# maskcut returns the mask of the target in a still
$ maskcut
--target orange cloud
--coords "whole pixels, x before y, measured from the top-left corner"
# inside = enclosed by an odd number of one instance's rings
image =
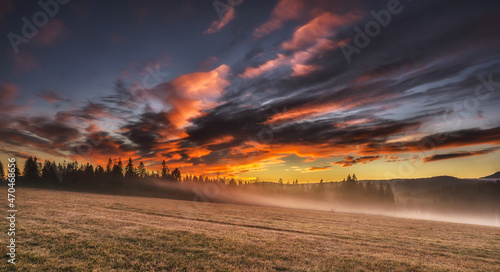
[[[249,67],[239,76],[243,78],[254,78],[280,67],[287,65],[291,66],[292,71],[291,76],[303,76],[322,69],[317,65],[307,64],[313,59],[319,57],[326,52],[338,48],[341,43],[346,41],[335,41],[330,39],[337,31],[339,27],[353,22],[360,17],[352,12],[344,15],[337,15],[327,12],[325,12],[320,15],[295,31],[292,40],[284,42],[280,47],[284,50],[292,50],[296,52],[289,57],[279,53],[276,58],[268,61],[258,67]]]
[[[285,22],[290,20],[299,19],[305,5],[303,0],[281,0],[274,9],[271,15],[271,19],[257,28],[254,32],[254,37],[259,38],[269,34],[274,31],[282,27]]]
[[[324,166],[322,167],[312,167],[308,168],[308,171],[306,172],[322,171],[327,170],[331,168],[331,166]]]
[[[276,58],[268,61],[258,67],[248,67],[243,74],[240,74],[240,77],[247,78],[254,78],[259,76],[265,73],[275,69],[281,66],[288,64],[290,61],[287,57],[281,54],[278,54]]]
[[[210,109],[216,105],[215,100],[225,92],[225,88],[229,85],[229,81],[225,79],[230,69],[227,65],[221,65],[216,69],[209,72],[198,72],[185,75],[179,77],[166,84],[160,85],[155,91],[156,98],[160,98],[165,105],[170,108],[167,119],[178,128],[182,128],[188,125],[189,121],[193,118],[199,117],[203,115],[202,111]]]
[[[319,104],[315,104],[307,105],[290,110],[282,113],[278,113],[272,116],[269,120],[264,123],[266,124],[272,124],[276,125],[292,121],[301,121],[314,118],[328,113],[346,109],[337,102],[331,102],[333,103]]]
[[[286,42],[282,44],[282,49],[287,50],[298,50],[312,45],[318,42],[318,39],[330,37],[336,34],[341,27],[352,23],[361,17],[360,16],[351,12],[344,15],[339,15],[328,12],[325,12],[315,18],[305,25],[297,29],[294,34],[292,40]]]

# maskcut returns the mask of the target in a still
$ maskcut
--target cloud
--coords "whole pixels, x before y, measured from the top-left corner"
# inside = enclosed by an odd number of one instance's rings
[[[343,27],[350,25],[361,17],[354,13],[348,13],[344,15],[335,14],[328,12],[324,12],[306,24],[302,26],[295,31],[291,40],[283,43],[282,45],[282,49],[287,50],[297,50],[305,48],[318,42],[318,39],[334,36]]]
[[[342,161],[338,161],[332,164],[336,165],[340,165],[342,167],[347,167],[352,166],[359,163],[364,164],[377,160],[383,157],[379,156],[368,156],[360,157],[356,158],[352,156],[346,156]]]
[[[37,93],[36,96],[44,100],[49,103],[54,103],[58,102],[69,101],[69,99],[65,98],[64,98],[57,93],[56,91],[52,90],[44,90],[42,91]]]
[[[13,55],[14,57],[14,68],[13,73],[16,74],[20,74],[29,72],[33,70],[39,70],[40,66],[37,59],[32,55],[24,50],[18,53]]]
[[[13,103],[15,99],[16,99],[19,92],[19,90],[18,86],[12,83],[2,83],[0,89],[0,104],[9,104]]]
[[[389,143],[385,142],[381,143],[371,143],[366,146],[366,151],[372,153],[380,152],[393,153],[418,152],[422,152],[430,150],[436,150],[440,149],[464,147],[479,145],[496,145],[500,144],[500,127],[494,127],[485,129],[475,128],[450,131],[428,135],[416,140],[410,141],[404,141],[393,143]]]
[[[308,168],[308,172],[321,171],[327,170],[331,168],[331,166],[324,166],[320,167],[312,167]]]
[[[32,117],[22,122],[24,129],[40,137],[51,141],[53,145],[67,144],[69,142],[77,140],[80,136],[79,130],[67,124],[53,120],[43,117]]]
[[[189,123],[191,119],[202,116],[202,112],[214,107],[217,104],[215,100],[219,97],[224,94],[225,90],[229,83],[226,79],[230,69],[227,65],[222,65],[217,68],[209,72],[198,72],[184,75],[174,79],[170,82],[159,85],[147,94],[148,98],[156,99],[164,104],[163,105],[169,108],[168,113],[168,120],[177,128],[183,128]]]
[[[224,14],[223,18],[220,20],[213,21],[209,28],[205,31],[204,30],[204,34],[213,34],[219,32],[219,31],[233,20],[235,19],[235,8],[230,6]]]
[[[289,63],[289,59],[285,56],[281,54],[278,54],[276,58],[268,61],[261,65],[257,67],[249,67],[243,72],[245,73],[240,74],[240,77],[245,78],[254,78],[259,76],[265,73],[273,70],[288,63]]]
[[[51,46],[61,41],[64,35],[70,31],[64,25],[61,20],[55,19],[51,19],[44,27],[40,28],[39,32],[35,37],[35,41],[40,43],[45,46]]]
[[[257,28],[255,30],[253,34],[255,38],[260,38],[273,32],[281,28],[286,21],[294,20],[299,19],[305,7],[305,4],[303,0],[280,0],[279,2],[272,12],[270,20],[266,22]]]
[[[437,161],[444,160],[459,158],[474,156],[476,156],[488,154],[496,151],[498,149],[485,149],[487,150],[473,151],[468,151],[458,152],[443,154],[436,154],[422,159],[424,163]]]

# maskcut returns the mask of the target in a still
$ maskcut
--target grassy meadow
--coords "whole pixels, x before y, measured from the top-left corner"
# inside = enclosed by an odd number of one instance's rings
[[[4,257],[0,267],[0,271],[500,271],[500,228],[481,226],[342,213],[184,201],[153,198],[116,196],[20,188],[17,192],[17,253],[15,266],[7,264],[5,244],[7,240],[5,217],[0,238],[3,242],[0,252]],[[1,194],[0,201],[7,204],[6,194]]]

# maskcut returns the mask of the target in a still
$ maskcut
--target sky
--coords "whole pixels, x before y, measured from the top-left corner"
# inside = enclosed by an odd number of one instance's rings
[[[500,170],[500,14],[500,1],[412,1],[252,0],[189,0],[101,1],[53,0],[29,1],[0,0],[0,160],[5,163],[10,156],[22,161],[30,156],[61,162],[73,160],[105,165],[109,157],[143,161],[149,169],[159,169],[162,160],[188,174],[220,175],[248,180],[252,179],[309,182],[340,180],[352,172],[362,179],[414,178],[447,175],[466,178],[486,176]]]

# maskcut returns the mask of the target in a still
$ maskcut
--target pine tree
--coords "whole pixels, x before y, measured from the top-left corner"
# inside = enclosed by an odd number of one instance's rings
[[[172,172],[171,174],[173,181],[180,181],[181,179],[181,173],[179,169],[177,168],[175,168]]]
[[[95,177],[94,168],[92,164],[87,163],[86,167],[85,165],[84,174],[86,179],[90,181],[94,181]]]
[[[169,179],[170,177],[170,171],[167,165],[166,164],[165,160],[163,160],[162,163],[161,178],[164,179]],[[173,173],[172,174],[173,176]]]
[[[113,165],[112,174],[113,178],[115,178],[117,180],[121,180],[123,177],[123,165],[120,157],[117,162]]]
[[[28,181],[35,181],[39,179],[39,166],[36,157],[32,157],[30,156],[26,161],[24,167],[23,173],[23,177]]]
[[[130,179],[136,178],[135,177],[136,175],[134,166],[131,158],[129,156],[129,160],[127,166],[126,164],[125,173],[125,178]]]
[[[106,168],[106,171],[108,174],[111,173],[111,172],[113,168],[113,162],[111,158],[109,158]]]
[[[0,182],[4,182],[5,180],[5,175],[4,168],[2,162],[0,162]]]
[[[17,181],[17,178],[21,177],[21,173],[17,165],[17,163],[14,167],[15,170],[14,171],[16,179]]]
[[[144,162],[140,162],[139,166],[138,167],[138,174],[140,178],[142,178],[146,177],[147,173],[146,174],[146,169],[143,163]]]
[[[41,177],[43,182],[46,183],[52,182],[51,177],[52,179],[51,174],[53,173],[52,166],[50,161],[46,160],[43,165],[42,168],[41,173],[42,171]]]
[[[105,174],[104,168],[100,165],[97,165],[95,168],[95,173],[94,175],[96,180],[102,180],[104,178]]]

